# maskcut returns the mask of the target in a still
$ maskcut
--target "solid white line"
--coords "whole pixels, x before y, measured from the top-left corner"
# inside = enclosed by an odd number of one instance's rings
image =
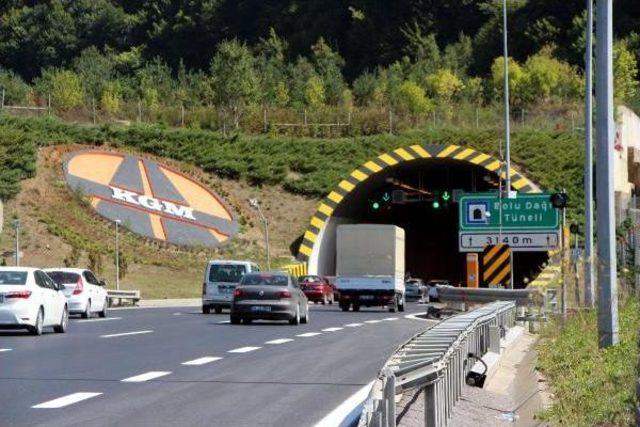
[[[357,420],[360,415],[360,411],[355,410],[366,400],[373,385],[373,381],[360,389],[318,422],[314,427],[335,427],[343,425],[351,425],[352,422]]]
[[[405,318],[413,320],[423,321],[430,322],[431,320],[419,317],[418,318],[418,313],[414,314],[409,314],[404,316]]]
[[[79,323],[98,322],[109,321],[116,320],[120,320],[123,318],[119,317],[109,317],[107,318],[100,318],[92,319],[78,320],[75,322],[73,323]]]
[[[0,352],[5,352],[12,351],[12,349],[8,348],[0,348]]]
[[[298,337],[311,337],[319,335],[321,335],[321,333],[319,332],[308,332],[310,333],[306,333],[295,335]]]
[[[381,320],[366,320],[365,323],[372,324],[379,323],[383,321]]]
[[[235,348],[237,349],[230,350],[227,352],[232,353],[244,353],[254,351],[259,349],[262,347],[258,347],[246,346],[248,347]]]
[[[104,338],[109,338],[125,336],[135,335],[153,333],[153,330],[142,330],[140,331],[136,331],[121,333],[102,335],[99,337]]]
[[[171,374],[171,371],[151,371],[149,372],[124,379],[120,382],[143,382]]]
[[[41,409],[52,409],[61,408],[78,402],[98,396],[102,394],[98,392],[78,392],[71,394],[55,399],[32,406],[32,408]]]
[[[198,366],[213,362],[222,359],[222,357],[202,357],[200,358],[188,361],[182,363],[182,365],[194,366]]]
[[[282,344],[294,341],[293,339],[283,338],[281,339],[277,339],[265,342],[265,344],[269,344],[274,345]]]
[[[348,323],[350,324],[345,324],[344,326],[353,328],[354,327],[358,327],[363,325],[363,323]]]
[[[227,321],[222,321],[216,322],[219,324],[229,324],[230,322],[230,320],[225,320]]]
[[[394,321],[399,319],[396,317],[387,317],[389,318],[385,318],[382,320],[389,321]]]
[[[328,328],[322,329],[322,331],[327,332],[331,332],[338,331],[344,329],[341,327],[332,327]]]
[[[180,316],[183,314],[181,312],[177,312],[172,314],[175,316]]]

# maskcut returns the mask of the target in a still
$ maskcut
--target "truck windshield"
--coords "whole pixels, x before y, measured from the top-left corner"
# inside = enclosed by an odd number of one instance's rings
[[[25,285],[27,277],[28,272],[14,271],[2,271],[0,274],[0,285]]]
[[[212,282],[238,283],[243,276],[246,272],[246,266],[242,265],[224,264],[214,264],[210,266],[209,275],[209,281]]]

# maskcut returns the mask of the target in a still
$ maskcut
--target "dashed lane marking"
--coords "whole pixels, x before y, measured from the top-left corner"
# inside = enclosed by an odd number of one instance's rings
[[[245,353],[257,350],[261,348],[262,347],[245,346],[247,347],[242,347],[227,351],[230,353]]]
[[[172,315],[176,316],[180,316],[183,314],[180,312],[175,312],[177,313],[173,313]]]
[[[73,323],[83,323],[98,322],[111,321],[116,320],[120,320],[123,318],[119,317],[110,317],[106,318],[100,318],[90,319],[78,320]]]
[[[65,407],[81,401],[86,400],[100,395],[103,393],[95,392],[79,392],[71,394],[45,402],[32,406],[32,408],[39,409],[55,409]]]
[[[365,323],[369,324],[373,324],[380,323],[383,321],[381,320],[366,320]]]
[[[363,323],[348,323],[350,324],[346,324],[343,326],[352,328],[354,327],[358,327],[363,325]]]
[[[224,320],[226,321],[222,321],[216,322],[219,324],[229,324],[230,322],[230,320]]]
[[[102,338],[110,338],[126,336],[136,335],[153,333],[153,330],[143,330],[139,331],[135,331],[120,333],[111,334],[103,335],[99,336]]]
[[[382,320],[389,321],[394,321],[399,319],[396,317],[387,317],[389,318],[385,318]]]
[[[120,380],[123,382],[143,382],[151,380],[171,374],[171,371],[152,371],[142,374]]]
[[[13,350],[9,348],[0,348],[0,352],[8,352]]]
[[[332,327],[328,328],[322,329],[322,331],[327,332],[331,332],[338,331],[344,329],[341,327]]]
[[[203,357],[188,361],[182,363],[182,365],[193,366],[199,366],[223,359],[221,358],[223,357],[218,357],[206,356],[208,357]]]
[[[296,335],[298,337],[311,337],[321,335],[321,332],[307,332],[309,333],[305,333]]]
[[[287,338],[282,338],[280,339],[276,339],[265,342],[265,344],[275,345],[282,344],[294,341],[293,339]]]

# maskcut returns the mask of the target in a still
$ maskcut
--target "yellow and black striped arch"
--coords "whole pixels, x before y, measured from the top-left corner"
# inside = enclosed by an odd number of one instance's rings
[[[330,192],[320,204],[316,212],[313,216],[305,233],[299,250],[298,259],[304,262],[308,261],[319,234],[337,207],[349,193],[371,176],[385,169],[401,163],[425,159],[440,159],[447,158],[470,163],[481,167],[497,174],[502,167],[502,163],[499,159],[471,148],[461,147],[454,145],[415,145],[398,148],[390,152],[384,153],[375,158],[368,161],[353,171],[349,176],[342,180],[334,190]],[[526,193],[539,191],[538,187],[512,167],[510,173],[513,189]],[[504,179],[505,173],[500,173]]]

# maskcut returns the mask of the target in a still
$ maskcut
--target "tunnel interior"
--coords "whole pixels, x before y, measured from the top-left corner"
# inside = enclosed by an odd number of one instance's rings
[[[448,158],[432,158],[400,163],[372,175],[348,194],[336,208],[325,231],[319,254],[318,273],[330,276],[335,275],[335,234],[337,225],[362,223],[375,224],[393,224],[405,229],[405,271],[412,276],[425,280],[446,279],[455,284],[464,283],[466,253],[460,253],[458,246],[458,210],[457,195],[462,192],[484,192],[497,191],[499,186],[498,176],[477,165]],[[513,259],[514,287],[525,287],[526,282],[537,275],[548,256],[546,252],[516,252]]]

